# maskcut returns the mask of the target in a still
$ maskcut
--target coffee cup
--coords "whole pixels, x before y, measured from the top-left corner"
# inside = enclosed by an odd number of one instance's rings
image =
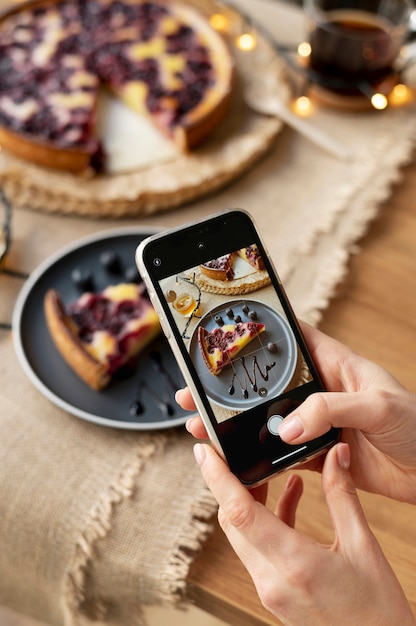
[[[312,81],[326,88],[343,95],[360,95],[379,90],[380,86],[389,81],[397,74],[396,65],[402,46],[410,32],[410,19],[414,8],[412,0],[396,0],[388,2],[381,0],[304,0],[304,6],[310,53],[308,64],[309,76]]]

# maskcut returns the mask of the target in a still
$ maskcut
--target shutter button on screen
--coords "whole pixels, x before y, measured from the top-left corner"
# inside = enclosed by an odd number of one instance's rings
[[[267,422],[267,427],[269,431],[272,435],[278,436],[279,435],[278,430],[279,426],[283,420],[284,419],[281,415],[275,414],[270,417]]]

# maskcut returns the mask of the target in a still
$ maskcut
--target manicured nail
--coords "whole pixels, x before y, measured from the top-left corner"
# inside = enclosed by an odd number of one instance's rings
[[[185,424],[185,427],[188,432],[192,434],[191,431],[191,425],[192,423],[195,418],[192,417],[188,419]]]
[[[340,443],[337,446],[336,454],[337,452],[337,459],[339,466],[345,470],[349,470],[350,466],[350,449],[348,444],[344,443]]]
[[[202,444],[197,443],[196,445],[195,443],[193,450],[194,450],[194,454],[196,461],[200,467],[203,463],[206,455],[204,447]]]
[[[296,474],[290,474],[288,478],[285,487],[285,488],[288,492],[291,489],[296,479]]]
[[[295,439],[301,435],[304,431],[303,425],[300,419],[296,414],[290,417],[283,420],[279,427],[278,431],[280,436],[286,441],[290,441]]]

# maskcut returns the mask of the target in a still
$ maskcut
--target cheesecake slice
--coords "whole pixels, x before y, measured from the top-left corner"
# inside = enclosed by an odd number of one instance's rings
[[[44,303],[45,313],[48,329],[57,348],[65,360],[81,379],[93,389],[98,391],[104,389],[121,369],[128,365],[133,366],[137,355],[161,332],[159,319],[141,285],[129,282],[107,287],[100,293],[85,292],[74,302],[65,307],[58,292],[52,288],[46,293]]]
[[[209,331],[203,327],[199,327],[198,332],[198,343],[202,356],[207,367],[212,375],[217,376],[225,369],[229,367],[233,359],[256,337],[265,330],[265,325],[255,322],[242,322],[235,324],[227,324]]]

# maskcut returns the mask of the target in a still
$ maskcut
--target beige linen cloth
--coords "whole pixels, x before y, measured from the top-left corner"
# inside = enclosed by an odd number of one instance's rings
[[[54,406],[33,387],[18,364],[10,333],[0,330],[0,605],[8,606],[54,626],[142,626],[142,605],[158,603],[180,603],[186,599],[186,579],[190,563],[210,532],[215,504],[202,482],[192,456],[192,440],[182,429],[145,433],[108,429],[77,419]],[[350,148],[353,158],[347,163],[340,162],[285,128],[272,151],[243,177],[214,196],[139,222],[147,226],[175,225],[235,205],[253,212],[299,316],[315,324],[345,271],[348,256],[400,176],[400,167],[410,159],[416,139],[415,105],[406,108],[354,114],[317,109],[312,120]],[[15,211],[13,222],[14,239],[8,263],[12,267],[31,272],[45,257],[81,236],[119,225],[137,224],[139,220],[101,221],[73,216],[51,215],[22,208]],[[295,41],[302,36],[302,24],[298,10],[265,0],[240,0],[239,5],[257,14],[282,40],[290,34]],[[10,320],[19,285],[18,280],[1,275],[0,321]]]

